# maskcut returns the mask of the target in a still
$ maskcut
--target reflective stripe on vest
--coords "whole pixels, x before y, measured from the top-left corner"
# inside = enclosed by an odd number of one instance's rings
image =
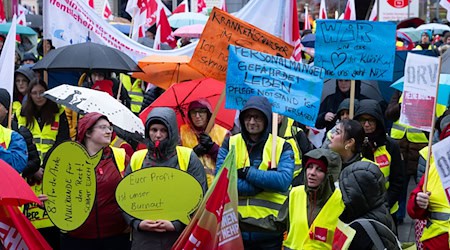
[[[254,196],[244,197],[240,196],[238,203],[238,212],[241,214],[242,218],[248,218],[261,219],[270,216],[278,216],[279,209],[286,199],[287,197],[287,193],[281,193],[275,192],[263,191]],[[230,136],[229,147],[235,146],[236,152],[236,165],[238,169],[246,166],[250,166],[250,162],[246,144],[240,133],[231,137]],[[272,147],[272,135],[270,134],[264,146],[262,157],[262,160],[258,168],[260,170],[267,171],[270,167]],[[285,140],[277,136],[276,155],[276,162],[279,163],[285,141]]]
[[[449,216],[450,212],[450,206],[447,200],[445,192],[434,161],[434,157],[431,155],[429,170],[428,180],[427,187],[428,191],[432,193],[430,197],[428,209],[427,210],[431,213],[426,226],[424,229],[421,239],[422,242],[440,235],[449,232],[450,224]],[[420,151],[420,155],[427,155],[428,151],[428,146]]]
[[[199,144],[197,136],[195,132],[191,128],[188,124],[183,124],[180,128],[180,136],[183,147],[193,148]],[[211,185],[215,177],[216,159],[212,158],[207,153],[203,155],[198,157],[203,164],[207,179],[208,187]],[[209,134],[213,142],[217,144],[220,147],[222,144],[224,139],[228,132],[226,129],[216,124],[215,124],[211,130]]]
[[[287,238],[284,242],[283,245],[291,249],[331,249],[333,241],[335,229],[338,223],[338,218],[343,211],[345,206],[342,200],[342,195],[339,189],[336,189],[322,208],[313,222],[310,227],[308,226],[307,201],[308,198],[305,190],[305,186],[303,184],[302,186],[294,187],[289,196],[289,226]]]
[[[135,113],[141,112],[140,111],[144,97],[142,87],[141,89],[142,80],[138,79],[136,79],[131,85],[131,77],[128,75],[124,74],[120,74],[120,80],[125,88],[127,90],[131,100],[131,111]]]
[[[187,171],[189,166],[190,156],[193,151],[189,148],[180,146],[177,146],[176,149],[178,161],[178,164],[181,170],[186,172]],[[142,149],[144,150],[139,150],[134,153],[131,158],[130,163],[132,172],[133,172],[142,168],[144,161],[148,151],[148,149]]]
[[[4,148],[5,150],[9,148],[10,142],[11,142],[12,130],[6,128],[2,126],[0,126],[0,146]]]
[[[33,135],[33,141],[34,141],[41,160],[41,163],[45,157],[45,154],[51,149],[55,142],[58,134],[59,130],[60,115],[65,111],[63,107],[60,107],[58,112],[55,116],[52,124],[45,124],[41,130],[37,120],[33,118],[33,124],[31,127],[27,127]],[[26,118],[23,116],[18,116],[18,122],[19,126],[26,126]]]

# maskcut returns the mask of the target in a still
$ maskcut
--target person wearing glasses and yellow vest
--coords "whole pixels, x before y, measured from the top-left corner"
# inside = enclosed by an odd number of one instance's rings
[[[237,152],[235,157],[238,175],[238,203],[239,221],[245,249],[281,249],[283,238],[283,232],[272,227],[265,222],[269,217],[277,217],[280,209],[286,200],[293,177],[294,165],[294,156],[291,145],[282,138],[277,136],[276,145],[272,145],[271,125],[272,121],[272,106],[265,97],[253,96],[248,99],[239,116],[241,133],[235,135],[225,139],[218,153],[216,173],[219,171],[230,149],[234,146]],[[276,159],[272,159],[272,146],[276,151]],[[272,232],[260,232],[267,229]],[[273,166],[272,162],[276,162],[277,167]]]
[[[360,122],[363,127],[365,134],[365,142],[363,150],[363,155],[364,157],[377,163],[386,179],[386,187],[387,191],[388,205],[391,210],[391,214],[397,213],[398,207],[398,202],[401,197],[405,171],[399,147],[396,141],[387,136],[384,124],[384,120],[381,109],[376,100],[366,99],[360,101],[359,106],[355,114],[354,119]],[[393,215],[394,221],[396,224],[396,215]]]
[[[142,89],[145,87],[143,80],[131,78],[129,75],[121,73],[120,76],[120,80],[127,91],[131,99],[131,111],[136,114],[140,113],[142,104],[144,99],[144,90],[146,89]],[[134,82],[131,81],[134,79]]]
[[[205,133],[205,130],[208,124],[212,114],[212,108],[207,99],[201,98],[201,99],[191,102],[188,107],[188,121],[180,127],[180,134],[182,145],[183,146],[193,149],[202,162],[204,167],[208,182],[208,186],[212,184],[215,176],[216,164],[216,160],[219,148],[225,138],[230,133],[226,129],[217,124],[214,125],[209,133]]]
[[[340,156],[336,153],[328,149],[314,149],[304,155],[305,168],[304,185],[293,187],[281,210],[275,223],[280,229],[287,231],[287,237],[283,243],[285,249],[331,249],[334,236],[334,231],[338,222],[338,218],[344,209],[341,192],[334,184],[338,179],[341,169],[342,162]]]
[[[63,108],[58,106],[56,103],[42,96],[42,95],[48,88],[46,82],[35,77],[29,84],[27,92],[28,99],[22,107],[20,113],[17,119],[19,126],[24,126],[29,129],[33,136],[33,140],[35,144],[41,160],[41,167],[28,182],[32,184],[31,187],[38,196],[42,193],[42,187],[41,182],[43,174],[42,164],[48,151],[56,145],[66,140],[70,140],[68,122]],[[59,249],[59,231],[50,220],[44,210],[35,204],[24,206],[24,213],[54,249]]]
[[[145,125],[145,134],[147,141],[147,149],[140,150],[135,152],[132,157],[129,166],[127,166],[125,175],[142,168],[146,168],[156,166],[161,166],[179,169],[186,172],[195,178],[200,184],[205,193],[207,188],[206,176],[202,164],[195,153],[190,148],[178,146],[179,140],[178,126],[175,113],[172,108],[162,107],[152,109],[148,116]],[[170,249],[180,235],[186,225],[179,221],[157,220],[141,220],[128,215],[124,215],[126,220],[132,229],[132,245],[131,249],[153,249],[157,250],[161,249]]]

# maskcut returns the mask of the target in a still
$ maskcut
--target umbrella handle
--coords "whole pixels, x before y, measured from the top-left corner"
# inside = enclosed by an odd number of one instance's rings
[[[84,73],[80,76],[78,83],[78,86],[81,87],[87,75],[88,74]]]

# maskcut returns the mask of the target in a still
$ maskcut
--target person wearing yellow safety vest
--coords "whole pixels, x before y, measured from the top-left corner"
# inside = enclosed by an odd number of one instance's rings
[[[334,183],[337,182],[341,169],[341,160],[338,154],[328,149],[312,149],[304,157],[306,171],[304,183],[306,184],[292,188],[288,198],[281,209],[276,222],[283,230],[287,230],[287,237],[283,243],[285,249],[331,249],[334,236],[334,232],[338,222],[338,218],[344,209],[341,192],[336,188]]]
[[[413,50],[431,50],[436,49],[436,47],[435,45],[431,43],[432,37],[432,31],[430,30],[426,30],[422,32],[421,33],[421,40]]]
[[[171,167],[185,171],[196,179],[201,184],[204,193],[207,189],[206,176],[200,161],[192,149],[186,147],[178,146],[179,140],[178,126],[175,113],[172,108],[160,107],[152,110],[147,117],[145,125],[145,134],[147,141],[147,149],[140,150],[135,152],[132,157],[129,165],[127,166],[125,175],[142,168],[157,166]],[[170,249],[184,229],[186,225],[179,221],[157,220],[141,220],[125,214],[125,218],[127,222],[132,228],[132,249]]]
[[[290,118],[286,117],[282,115],[278,115],[278,135],[286,140],[291,146],[293,150],[294,154],[295,166],[293,179],[292,186],[303,185],[304,177],[304,171],[302,168],[302,156],[314,148],[313,144],[309,140],[307,136],[303,130],[299,127],[294,125],[294,120]]]
[[[212,114],[212,108],[207,99],[201,98],[190,103],[188,107],[188,121],[180,127],[181,144],[186,147],[194,149],[193,150],[201,160],[204,167],[208,182],[208,186],[212,184],[215,176],[216,164],[216,160],[219,148],[225,138],[229,133],[226,129],[217,124],[214,125],[209,133],[205,133],[205,130],[208,124]]]
[[[218,154],[216,173],[220,169],[231,148],[235,146],[236,152],[235,160],[238,174],[238,204],[239,220],[245,249],[281,249],[284,232],[270,227],[264,222],[271,217],[277,217],[280,209],[286,199],[293,178],[294,164],[294,156],[291,145],[279,136],[276,140],[276,146],[272,144],[271,126],[272,122],[272,107],[267,98],[259,96],[252,96],[248,100],[241,111],[239,117],[241,132],[224,140]],[[276,158],[272,160],[272,148],[275,149]],[[267,229],[272,232],[260,232]],[[273,166],[272,162],[276,162],[277,167]]]
[[[34,73],[30,68],[25,66],[22,66],[16,70],[14,74],[14,79],[13,98],[13,102],[12,115],[16,116],[16,118],[19,114],[23,103],[25,99],[26,94],[30,81],[34,79],[35,77]]]
[[[356,231],[354,236],[349,246],[348,250],[364,250],[379,249],[400,250],[401,246],[395,237],[396,228],[386,203],[385,177],[377,165],[372,162],[363,161],[359,161],[350,165],[343,169],[339,177],[339,187],[342,194],[342,200],[345,207],[339,218],[342,222],[350,225],[350,227]]]
[[[47,99],[41,95],[48,89],[46,82],[35,77],[29,84],[27,93],[28,99],[23,106],[17,119],[19,126],[24,126],[29,129],[33,136],[33,140],[38,151],[41,163],[44,162],[45,156],[48,151],[56,145],[66,140],[70,139],[69,134],[69,130],[66,116],[63,108],[58,106],[55,102]],[[35,204],[24,206],[24,214],[25,214],[53,248],[59,248],[59,230],[53,224],[48,217],[45,211]],[[31,187],[37,195],[42,194],[42,187],[41,182],[43,174],[42,164],[40,168],[29,181],[32,185]]]
[[[363,127],[365,134],[365,141],[363,149],[363,155],[364,157],[377,163],[386,179],[386,183],[388,206],[391,210],[396,226],[397,224],[397,218],[396,213],[398,209],[398,202],[401,196],[405,172],[403,162],[398,144],[386,134],[384,123],[384,118],[380,107],[377,101],[369,99],[361,100],[359,107],[356,111],[354,119],[360,122]]]
[[[136,114],[140,114],[142,104],[144,99],[144,95],[145,85],[143,80],[131,78],[129,75],[121,73],[120,76],[120,80],[125,88],[128,92],[128,94],[131,99],[131,111]],[[131,81],[134,80],[134,82]]]

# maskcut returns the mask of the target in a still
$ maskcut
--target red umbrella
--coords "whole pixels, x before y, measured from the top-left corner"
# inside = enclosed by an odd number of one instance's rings
[[[28,203],[41,203],[25,180],[20,176],[18,172],[9,165],[9,164],[2,160],[0,160],[0,205],[6,205],[21,206]]]
[[[415,17],[411,18],[408,18],[401,21],[397,24],[397,29],[404,28],[406,28],[411,27],[416,28],[425,23],[425,21],[423,19]]]
[[[214,109],[225,86],[223,82],[210,78],[204,78],[206,79],[201,79],[174,84],[168,89],[146,109],[140,113],[140,117],[144,124],[151,110],[156,107],[169,107],[175,110],[177,117],[178,126],[180,126],[188,121],[187,113],[187,109],[190,103],[201,98],[206,98]],[[229,130],[231,130],[233,126],[236,110],[224,109],[224,102],[223,102],[216,118],[215,123]]]

